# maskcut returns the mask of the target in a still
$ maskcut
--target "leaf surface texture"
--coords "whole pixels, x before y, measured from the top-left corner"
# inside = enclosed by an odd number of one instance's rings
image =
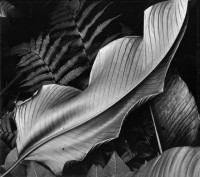
[[[42,162],[49,166],[55,174],[62,173],[62,169],[66,161],[83,159],[90,149],[94,146],[117,137],[124,119],[128,111],[141,104],[148,99],[163,91],[163,82],[170,62],[174,54],[183,35],[183,32],[179,33],[183,24],[187,10],[187,0],[176,0],[159,3],[149,8],[145,11],[144,27],[144,37],[127,37],[121,38],[110,43],[100,50],[96,58],[90,75],[89,86],[83,91],[70,87],[61,86],[52,84],[42,87],[34,97],[28,100],[16,108],[16,121],[18,130],[17,147],[19,153],[20,159],[33,160]]]

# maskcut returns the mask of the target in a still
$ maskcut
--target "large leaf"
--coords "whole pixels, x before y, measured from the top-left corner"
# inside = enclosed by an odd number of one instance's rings
[[[5,162],[5,164],[1,166],[3,169],[8,170],[18,158],[18,153],[16,148],[14,148],[14,149],[10,151],[10,152],[7,156]],[[10,172],[14,177],[25,177],[26,175],[26,171],[25,166],[21,165],[23,164],[18,164],[14,170]]]
[[[195,101],[187,86],[183,80],[175,73],[170,74],[166,82],[165,88],[163,93],[154,98],[151,102],[151,106],[153,114],[155,118],[161,140],[162,147],[165,149],[177,146],[184,146],[199,145],[200,141],[199,139],[200,119],[197,106],[196,107]]]
[[[29,169],[26,171],[28,171],[27,173],[27,177],[55,177],[50,171],[42,166],[35,162],[31,162]]]
[[[130,172],[118,174],[114,174],[113,177],[199,177],[200,175],[200,170],[199,166],[200,162],[200,149],[198,148],[184,147],[177,147],[166,151],[161,155],[144,164],[138,171],[134,172]]]
[[[200,162],[200,152],[199,148],[194,148],[186,147],[178,148],[180,147],[176,148],[173,148],[165,152],[160,156],[150,161],[144,165],[134,174],[130,177],[156,177],[154,176],[163,177],[199,177],[200,175],[200,170],[199,166]]]
[[[82,92],[74,88],[54,85],[43,86],[34,97],[28,100],[16,108],[16,120],[18,131],[17,146],[20,157],[16,164],[23,159],[40,161],[48,165],[56,174],[61,173],[63,167],[66,161],[83,159],[90,149],[94,146],[103,142],[108,141],[118,136],[124,118],[129,110],[142,103],[151,97],[163,91],[163,84],[167,69],[172,58],[177,48],[183,33],[176,39],[183,24],[187,9],[187,1],[178,0],[156,4],[145,11],[144,30],[144,37],[128,37],[122,38],[113,42],[101,49],[97,56],[92,69],[88,88]],[[175,44],[170,54],[163,60],[166,54],[167,54],[175,41]],[[177,14],[180,10],[181,14]]]

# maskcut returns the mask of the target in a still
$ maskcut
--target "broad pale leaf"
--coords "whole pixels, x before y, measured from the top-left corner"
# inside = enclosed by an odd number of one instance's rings
[[[27,177],[55,177],[50,171],[37,163],[33,161],[34,162],[31,162],[30,166],[27,173]]]
[[[87,175],[87,177],[101,177],[103,173],[103,168],[99,165],[93,165],[90,169]]]
[[[90,76],[89,86],[82,92],[74,88],[55,85],[44,86],[35,96],[16,108],[16,116],[15,118],[18,130],[17,146],[20,157],[17,163],[23,159],[40,161],[46,164],[57,174],[62,172],[62,169],[66,161],[75,160],[82,160],[91,148],[96,145],[117,137],[120,131],[124,118],[129,110],[142,103],[151,97],[163,91],[163,84],[167,69],[182,37],[183,33],[178,36],[184,21],[187,9],[187,1],[183,0],[176,0],[159,3],[149,8],[145,11],[144,30],[144,37],[126,37],[115,41],[102,48],[98,54],[94,63]],[[173,50],[170,50],[173,44]]]
[[[165,88],[163,93],[154,98],[151,102],[151,106],[153,114],[155,118],[161,140],[162,147],[165,149],[178,146],[184,146],[199,145],[200,141],[199,138],[200,118],[196,104],[194,99],[187,86],[183,80],[179,77],[177,73],[171,73],[167,78]]]
[[[15,148],[11,150],[7,156],[5,162],[5,164],[12,164],[18,159],[18,155],[17,148]]]
[[[130,177],[199,177],[200,175],[200,167],[199,169],[200,163],[200,148],[182,147],[183,148],[178,147],[177,148],[173,148],[164,152],[162,155],[150,161],[144,165],[135,173]]]
[[[118,153],[114,152],[110,160],[106,166],[104,168],[102,177],[109,177],[116,174],[122,173],[126,173],[130,172],[130,169],[129,168],[117,154]]]
[[[5,164],[1,166],[3,169],[8,170],[15,162],[18,158],[18,153],[16,148],[14,148],[14,149],[10,151],[10,152],[7,156],[5,162]],[[23,164],[18,164],[14,170],[9,173],[11,174],[15,177],[25,177],[26,175],[25,166],[21,165]]]
[[[106,177],[117,176],[122,174],[123,175],[127,174],[126,176],[130,175],[132,174],[130,169],[129,168],[117,154],[118,153],[114,152],[106,166],[105,166],[103,170],[102,167],[99,165],[93,165],[90,169],[87,175],[87,177]]]

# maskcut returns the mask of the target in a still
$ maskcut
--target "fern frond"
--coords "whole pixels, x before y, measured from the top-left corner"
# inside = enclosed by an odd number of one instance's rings
[[[17,64],[17,68],[21,67],[25,67],[29,65],[33,62],[38,60],[41,58],[39,56],[34,54],[35,55],[31,55],[31,57],[24,61],[23,62],[21,61]]]
[[[88,51],[89,57],[92,61],[93,61],[99,50],[99,48],[102,48],[109,43],[118,37],[124,34],[122,33],[118,33],[116,34],[115,34],[106,38],[106,40],[101,44],[98,45],[100,46],[96,49],[91,51]],[[91,41],[90,43],[88,42],[86,42],[86,45],[88,45],[88,49],[91,45]]]
[[[80,0],[80,5],[78,10],[77,13],[78,14],[82,11],[84,4],[85,6],[86,0],[82,0],[81,2]]]
[[[83,66],[79,67],[75,69],[70,72],[62,79],[61,79],[59,83],[64,85],[68,85],[67,84],[78,76],[82,74],[88,67],[89,66]]]
[[[44,85],[51,84],[55,84],[56,82],[52,80],[45,80],[35,85],[31,85],[33,86],[27,88],[25,91],[26,92],[34,92],[40,88]]]
[[[37,39],[36,41],[35,52],[38,53],[40,52],[40,49],[42,45],[42,32]]]
[[[5,0],[1,0],[0,3],[0,17],[7,17],[10,11],[14,9],[15,7],[9,3],[9,2]]]
[[[61,22],[65,21],[63,20],[69,21],[67,20],[72,20],[73,18],[72,14],[71,16],[67,11],[66,13],[66,9],[67,8],[63,7],[57,10],[53,13],[52,14],[51,18],[50,18],[51,20],[50,25],[52,25],[52,26],[60,23]]]
[[[51,23],[52,27],[51,32],[51,36],[56,38],[64,31],[66,31],[65,36],[69,41],[75,38],[79,38],[78,39],[69,45],[72,47],[72,51],[74,51],[73,47],[79,47],[84,49],[87,55],[88,61],[91,62],[94,57],[90,58],[88,51],[90,51],[90,48],[98,35],[103,32],[104,28],[105,30],[109,24],[121,15],[117,15],[111,18],[110,17],[108,18],[99,25],[97,25],[97,21],[101,21],[105,12],[110,6],[113,2],[107,3],[104,5],[101,0],[88,4],[90,5],[86,5],[85,1],[81,3],[78,11],[75,15],[70,13],[69,9],[65,6],[65,4],[62,0],[59,4],[57,9],[52,14]],[[92,29],[96,29],[93,33],[89,32]],[[96,50],[94,53],[93,51],[93,57],[96,53]],[[98,51],[100,48],[100,44],[97,50]],[[93,16],[93,18],[90,17]]]
[[[13,56],[14,55],[23,56],[29,53],[30,51],[30,47],[29,43],[23,43],[21,44],[16,46],[9,50],[6,54],[6,56]]]
[[[34,39],[32,38],[31,37],[30,46],[30,50],[32,51],[36,50],[35,49],[36,44]]]
[[[34,52],[30,52],[30,53],[24,55],[20,60],[18,64],[19,65],[30,59],[35,56],[35,53]]]
[[[71,38],[73,36],[79,36],[80,34],[80,33],[77,28],[73,28],[73,29],[66,32],[64,36],[65,37],[70,37]],[[58,38],[60,36],[61,32],[56,32],[56,33],[51,35],[51,37],[56,38]]]
[[[44,59],[44,62],[48,65],[52,56],[56,50],[60,43],[61,39],[61,37],[57,39],[50,48]]]
[[[88,6],[82,14],[81,18],[77,21],[77,26],[80,27],[85,19],[86,19],[94,8],[101,2],[103,1],[97,1]]]
[[[27,82],[24,82],[26,83],[21,86],[22,87],[30,86],[34,85],[38,85],[36,84],[41,83],[46,80],[53,80],[53,78],[52,73],[44,73],[46,74],[41,74],[34,78],[30,80],[27,80]]]
[[[77,60],[81,57],[86,56],[84,49],[77,51],[72,55],[70,55],[65,58],[64,57],[68,51],[69,47],[72,44],[69,42],[62,46],[61,49],[60,43],[65,33],[63,33],[60,37],[53,42],[51,46],[49,45],[50,41],[50,38],[48,34],[43,38],[41,34],[37,39],[38,40],[31,39],[30,44],[29,42],[30,48],[30,52],[21,58],[20,62],[18,63],[17,68],[19,69],[18,76],[22,76],[21,87],[28,87],[27,91],[34,91],[37,87],[37,89],[41,86],[46,83],[61,83],[58,81],[65,77],[65,74],[74,69],[76,69],[72,67],[79,61]],[[71,75],[71,79],[69,75],[67,80],[72,80],[77,77],[78,77],[80,72],[76,72],[75,74]]]
[[[129,151],[125,151],[122,155],[121,158],[124,162],[125,163],[126,163],[132,160],[132,159],[137,155]]]
[[[112,21],[121,16],[122,15],[118,15],[118,16],[112,18],[104,22],[97,27],[95,31],[90,38],[89,41],[88,40],[85,44],[86,49],[88,49],[89,48],[96,37],[97,36],[102,32],[104,28],[108,26]]]
[[[30,71],[34,68],[44,66],[45,65],[44,61],[40,59],[41,60],[37,60],[33,62],[26,67],[25,67],[19,71],[19,75],[20,74]]]
[[[52,31],[59,29],[62,29],[75,27],[75,23],[74,20],[68,20],[64,22],[62,22],[53,27],[51,30]]]
[[[30,73],[27,77],[28,78],[26,78],[21,82],[23,83],[28,81],[31,80],[37,76],[38,76],[44,73],[49,71],[49,67],[47,66],[43,66],[45,67],[40,67],[40,68]]]
[[[64,14],[59,17],[60,18],[56,18],[52,19],[54,18],[50,19],[53,21],[49,23],[51,24],[49,25],[53,26],[57,24],[62,23],[64,21],[72,21],[73,19],[74,18],[65,14],[65,11],[63,12]]]
[[[112,5],[112,2],[110,3],[106,6],[105,6],[103,10],[96,14],[98,15],[94,16],[94,17],[90,23],[86,25],[82,31],[81,32],[81,37],[84,38],[85,38],[86,35],[89,29],[93,24],[94,26],[94,24],[99,18],[100,17],[101,17],[103,13],[107,8],[111,3]]]
[[[61,60],[63,56],[67,51],[69,47],[69,44],[71,43],[67,43],[67,44],[63,46],[60,52],[58,53],[50,66],[50,68],[53,72],[54,71]]]
[[[55,80],[57,80],[63,76],[64,74],[65,73],[72,68],[75,64],[75,62],[76,64],[80,56],[82,56],[84,53],[84,51],[82,51],[79,53],[71,59],[59,69],[55,76],[57,79]]]
[[[42,58],[44,55],[46,51],[48,45],[50,41],[50,37],[48,33],[43,41],[40,52],[40,57]]]
[[[46,83],[54,83],[67,85],[70,82],[81,76],[89,68],[88,63],[92,63],[102,44],[106,44],[118,37],[121,32],[114,34],[100,42],[98,45],[92,45],[99,34],[101,34],[114,20],[121,15],[114,15],[114,17],[104,18],[104,15],[112,3],[102,3],[102,1],[97,1],[89,4],[84,0],[79,3],[79,8],[67,1],[61,0],[55,10],[51,15],[51,22],[52,28],[47,35],[40,34],[36,40],[31,39],[30,43],[26,43],[26,53],[22,46],[17,49],[17,53],[23,56],[17,66],[19,70],[18,74],[22,77],[21,87],[26,87],[28,91],[33,91]],[[85,82],[89,80],[83,77],[85,88]],[[95,29],[92,34],[91,29]],[[101,19],[105,19],[103,23]],[[97,21],[101,23],[97,25]]]

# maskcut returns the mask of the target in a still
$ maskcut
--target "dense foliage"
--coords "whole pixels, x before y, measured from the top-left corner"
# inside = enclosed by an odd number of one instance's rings
[[[199,165],[199,143],[200,117],[198,111],[198,105],[194,102],[197,98],[196,87],[191,87],[196,81],[193,72],[185,77],[180,59],[184,53],[184,46],[188,37],[188,33],[192,26],[189,9],[194,5],[195,1],[182,0],[138,2],[134,1],[128,3],[104,1],[71,0],[49,1],[43,0],[37,5],[30,2],[0,0],[0,11],[1,21],[9,31],[1,31],[4,36],[1,40],[1,52],[3,68],[1,79],[2,89],[0,93],[1,99],[0,138],[0,175],[5,176],[25,176],[29,177],[56,176],[118,177],[157,176],[161,177],[184,176],[198,177],[200,173]],[[189,76],[195,79],[189,81]]]

